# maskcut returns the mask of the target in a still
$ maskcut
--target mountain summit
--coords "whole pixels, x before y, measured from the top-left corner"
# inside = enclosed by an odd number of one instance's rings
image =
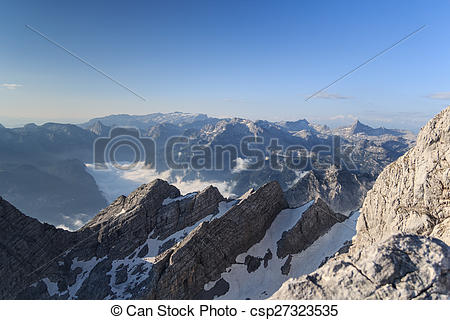
[[[399,130],[387,129],[383,127],[375,128],[374,128],[362,123],[358,120],[356,120],[353,125],[350,126],[349,130],[349,134],[353,135],[361,133],[370,136],[392,135],[396,136],[398,135],[402,135],[402,132],[398,131]]]

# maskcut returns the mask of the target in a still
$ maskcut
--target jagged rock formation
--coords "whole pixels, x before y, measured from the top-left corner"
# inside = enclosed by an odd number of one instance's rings
[[[355,235],[356,215],[348,218],[331,211],[322,200],[318,199],[315,203],[310,202],[304,206],[297,208],[286,209],[280,212],[261,240],[253,245],[246,251],[237,256],[234,263],[217,277],[205,285],[201,298],[214,298],[227,300],[232,299],[264,299],[269,297],[277,290],[286,279],[306,274],[316,269],[326,256],[333,254],[347,241]],[[309,229],[312,223],[318,223]],[[304,231],[303,235],[296,233]]]
[[[17,293],[17,289],[23,287],[28,276],[33,274],[38,268],[63,252],[67,248],[76,243],[78,239],[77,235],[50,225],[41,223],[37,220],[24,215],[8,202],[0,197],[0,223],[1,227],[0,238],[0,297],[4,299],[7,298],[13,298]]]
[[[249,193],[223,217],[209,223],[205,222],[190,234],[176,247],[168,251],[155,266],[155,276],[158,280],[148,298],[157,299],[185,299],[202,297],[204,285],[211,281],[217,280],[222,272],[234,263],[238,254],[245,252],[254,244],[261,240],[279,212],[288,207],[278,183],[274,182],[261,187],[258,191]]]
[[[237,294],[240,298],[270,296],[285,280],[288,275],[297,276],[305,273],[295,266],[308,262],[306,266],[317,266],[324,257],[336,251],[338,247],[353,236],[351,232],[337,240],[325,239],[319,256],[311,249],[302,263],[300,255],[327,232],[337,235],[340,231],[334,227],[347,218],[330,210],[321,199],[299,208],[289,209],[280,185],[276,182],[269,183],[256,190],[250,190],[238,200],[225,200],[215,187],[209,187],[200,192],[182,196],[177,188],[160,179],[138,188],[127,197],[121,196],[82,228],[75,232],[64,231],[25,216],[4,200],[0,200],[0,222],[4,228],[0,238],[0,280],[0,298],[41,299],[113,299],[138,298],[161,299],[208,299]],[[250,281],[259,281],[261,292],[240,292],[235,283],[240,277],[233,280],[235,268],[239,274],[241,265]],[[270,280],[260,281],[261,275],[268,276]]]
[[[0,257],[5,266],[1,270],[1,298],[44,299],[105,299],[128,298],[171,299],[269,297],[288,276],[305,274],[334,252],[354,235],[353,229],[341,221],[356,221],[355,215],[348,218],[329,209],[325,202],[346,208],[355,204],[335,200],[348,192],[363,194],[365,185],[355,176],[342,170],[330,170],[321,176],[313,172],[300,185],[286,193],[292,206],[313,199],[317,202],[291,209],[278,182],[268,183],[255,191],[251,190],[238,200],[230,201],[223,198],[216,188],[210,187],[200,192],[182,196],[178,189],[161,180],[142,186],[127,197],[120,197],[77,232],[64,232],[25,216],[1,199],[0,218],[6,231],[0,238]],[[431,235],[446,239],[448,231],[448,151],[449,113],[447,109],[425,127],[417,146],[391,166],[379,178],[374,188],[367,198],[358,226],[359,232],[352,246],[327,261],[315,273],[286,282],[273,298],[448,298],[448,246],[440,240],[423,237]],[[379,216],[394,222],[392,226],[382,222],[370,204],[383,211]],[[238,283],[246,276],[246,288]],[[395,235],[400,232],[409,232],[415,235]],[[325,194],[325,201],[315,198]],[[302,192],[314,194],[305,197]]]
[[[416,146],[384,170],[365,199],[358,225],[358,242],[365,244],[384,239],[395,233],[401,232],[438,237],[450,245],[450,106],[429,122],[419,133]]]
[[[111,127],[106,126],[100,121],[95,121],[97,122],[93,122],[90,126],[85,129],[89,131],[90,131],[96,135],[102,137],[106,137],[109,135],[111,128]]]
[[[365,199],[357,227],[357,235],[347,253],[340,254],[330,259],[314,273],[286,282],[272,298],[277,299],[363,299],[367,298],[400,299],[448,299],[450,295],[448,255],[449,232],[450,199],[449,195],[450,173],[449,154],[450,138],[450,106],[433,119],[421,130],[415,147],[384,170]]]
[[[397,130],[387,129],[383,127],[375,128],[373,128],[360,122],[359,120],[356,120],[352,126],[350,127],[349,134],[355,135],[360,133],[365,134],[370,136],[391,135],[397,136],[402,135],[402,132],[401,132]]]
[[[291,207],[297,207],[317,198],[321,198],[330,206],[332,210],[339,212],[348,212],[360,208],[367,191],[370,187],[372,178],[364,175],[356,174],[344,169],[338,169],[333,166],[325,171],[319,171],[315,170],[309,171],[293,186],[285,192],[286,199]]]
[[[160,177],[164,177],[172,182],[187,183],[200,180],[212,184],[226,182],[228,195],[241,195],[251,188],[257,188],[276,179],[285,191],[296,182],[300,172],[315,169],[319,164],[335,164],[331,150],[336,150],[335,135],[339,135],[342,154],[347,155],[348,150],[353,149],[352,158],[356,166],[354,172],[358,178],[372,182],[385,166],[395,160],[408,149],[415,137],[403,134],[397,135],[382,130],[381,135],[369,136],[365,133],[348,134],[347,129],[341,133],[314,126],[305,120],[275,122],[240,119],[215,119],[202,114],[189,114],[176,112],[165,114],[159,113],[139,116],[125,115],[114,115],[95,119],[80,125],[49,123],[40,126],[29,124],[21,128],[0,128],[0,194],[23,212],[44,222],[76,230],[121,193],[126,194],[130,193],[130,179],[135,188],[141,183],[135,174],[132,179],[116,177],[113,196],[105,183],[107,171],[90,170],[101,166],[113,168],[102,161],[131,163],[135,160],[144,161],[144,153],[135,154],[131,148],[115,148],[113,159],[109,156],[104,159],[104,145],[98,141],[110,142],[109,147],[117,146],[121,135],[137,138],[146,146],[145,169],[153,168]],[[190,163],[192,146],[211,147],[213,151],[204,165],[198,164],[203,170],[177,170],[169,165],[165,148],[169,138],[175,136],[189,138],[186,145],[182,144],[176,146],[174,152],[176,162]],[[255,136],[262,140],[252,146],[259,150],[258,163],[262,170],[248,170],[250,157],[242,151],[241,142],[246,138]],[[292,170],[286,152],[290,146],[301,146],[306,148],[304,163]],[[357,191],[354,199],[345,199],[329,201],[335,211],[347,211],[346,203],[358,203],[362,198]],[[272,139],[276,139],[284,151],[279,152],[269,148]],[[272,154],[277,154],[278,168],[273,169]],[[321,150],[319,155],[314,149],[318,146],[324,146],[326,150]],[[118,139],[108,140],[111,135]],[[60,170],[61,162],[66,169]]]
[[[244,253],[263,238],[274,220],[287,205],[280,186],[277,182],[267,184],[256,191],[251,190],[237,201],[225,200],[215,187],[209,187],[201,192],[181,196],[178,189],[161,180],[156,180],[151,183],[142,186],[127,197],[120,197],[77,232],[64,231],[25,216],[5,201],[1,199],[0,220],[4,228],[0,240],[0,257],[2,262],[0,298],[43,299],[167,298],[174,299],[190,299],[209,296],[204,287],[207,283],[218,279],[223,272],[234,263],[238,255]],[[268,252],[263,260],[266,268],[272,257]]]
[[[279,258],[283,258],[289,255],[298,253],[304,250],[314,243],[317,239],[329,230],[334,224],[343,222],[347,217],[341,214],[333,212],[320,197],[312,206],[305,211],[300,219],[292,229],[283,233],[281,238],[277,243],[277,255]]]
[[[355,250],[348,254],[341,255],[338,259],[332,259],[315,272],[297,279],[286,281],[278,292],[273,295],[272,299],[449,299],[448,274],[448,247],[440,240],[427,238],[415,235],[395,235],[383,242]]]

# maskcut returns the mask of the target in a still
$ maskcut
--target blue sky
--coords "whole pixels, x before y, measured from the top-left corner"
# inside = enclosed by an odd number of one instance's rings
[[[286,120],[305,118],[315,122],[334,124],[350,123],[357,118],[372,125],[381,125],[416,130],[450,102],[450,1],[213,1],[1,1],[0,13],[0,123],[8,125],[34,121],[39,123],[46,121],[79,122],[92,117],[118,113],[140,114],[177,111],[206,113],[213,116],[235,116],[253,119]],[[306,102],[305,98],[422,25],[428,25],[425,29],[330,88],[323,94]],[[99,74],[26,28],[26,23],[40,31],[144,97],[143,101]]]

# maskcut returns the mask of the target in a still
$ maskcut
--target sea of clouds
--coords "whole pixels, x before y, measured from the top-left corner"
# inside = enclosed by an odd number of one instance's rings
[[[96,169],[93,164],[86,164],[87,170],[94,178],[100,190],[104,195],[108,202],[111,202],[121,195],[127,196],[139,186],[150,182],[157,178],[165,180],[174,185],[184,194],[202,190],[211,185],[217,187],[223,196],[228,197],[237,196],[231,193],[235,183],[228,181],[219,181],[215,180],[205,181],[199,178],[194,180],[183,181],[181,176],[173,177],[172,172],[169,170],[162,172],[157,172],[156,170],[147,168],[142,165],[137,165],[133,168],[126,170],[122,170],[113,166],[107,166],[107,169],[101,170]]]

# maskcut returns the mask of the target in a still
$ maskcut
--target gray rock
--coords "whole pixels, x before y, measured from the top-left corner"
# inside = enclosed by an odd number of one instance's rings
[[[277,293],[273,295],[272,299],[448,299],[450,290],[448,279],[449,261],[448,257],[450,201],[449,187],[450,183],[450,106],[428,123],[420,132],[416,146],[403,156],[383,170],[365,200],[357,225],[357,234],[351,246],[343,248],[339,254],[325,262],[317,271],[306,276],[286,282]]]
[[[263,258],[256,257],[249,255],[247,256],[246,256],[244,264],[247,265],[247,269],[248,273],[254,272],[254,271],[258,270],[261,265]]]
[[[178,189],[161,180],[156,180],[148,184],[141,186],[127,197],[120,197],[77,232],[68,232],[37,221],[24,215],[4,200],[0,204],[0,220],[4,228],[0,236],[1,249],[0,254],[0,277],[3,281],[0,287],[0,298],[19,297],[29,299],[47,298],[48,293],[40,294],[36,287],[41,288],[42,279],[47,278],[62,288],[67,288],[74,285],[83,269],[71,267],[74,261],[85,261],[96,260],[94,267],[80,285],[78,290],[73,297],[84,299],[92,298],[99,299],[111,295],[108,273],[114,260],[128,257],[147,240],[150,234],[161,239],[195,223],[206,216],[217,213],[219,203],[224,200],[216,188],[210,187],[189,197],[181,197]],[[116,284],[127,281],[126,265],[117,273]],[[134,256],[145,256],[150,248],[143,246]],[[57,297],[61,299],[68,298],[63,289]],[[133,271],[142,273],[143,278],[146,271],[139,267]],[[165,200],[173,198],[168,205],[163,204]]]
[[[363,205],[357,227],[357,243],[364,245],[388,238],[393,234],[400,232],[438,237],[450,245],[450,121],[450,106],[430,121],[419,133],[416,146],[395,162],[385,168],[378,178],[372,189],[367,195]]]
[[[281,238],[277,243],[277,255],[279,258],[283,258],[289,255],[298,253],[304,250],[314,243],[317,239],[326,233],[331,227],[337,223],[343,222],[347,217],[341,214],[333,212],[326,204],[324,201],[319,198],[319,199],[305,211],[300,219],[292,229],[283,233]]]
[[[304,176],[293,186],[284,193],[290,207],[297,207],[317,198],[321,198],[329,205],[332,210],[339,212],[347,212],[359,209],[366,194],[372,183],[372,178],[362,174],[353,173],[344,169],[338,169],[333,166],[325,171],[318,171],[314,170],[310,171]]]
[[[285,263],[281,268],[281,272],[283,275],[287,275],[289,274],[291,269],[292,256],[293,255],[289,254],[288,258]]]
[[[281,288],[270,299],[426,299],[449,299],[448,268],[448,246],[440,240],[414,235],[396,235],[383,242],[373,244],[365,248],[353,247],[350,253],[341,255],[331,259],[323,266],[311,274],[285,282]]]
[[[237,256],[246,251],[264,237],[265,233],[279,212],[287,207],[280,185],[276,182],[272,182],[253,192],[248,194],[222,217],[209,223],[205,222],[192,232],[179,244],[162,255],[153,268],[155,272],[154,279],[154,285],[150,293],[147,297],[151,299],[190,299],[204,296],[205,292],[203,288],[206,283],[218,280],[223,272],[234,263]]]
[[[0,241],[0,299],[11,299],[15,297],[18,289],[31,284],[33,280],[41,275],[43,270],[51,260],[79,241],[81,237],[81,235],[56,228],[50,225],[41,223],[37,220],[24,215],[20,212],[8,202],[0,197],[0,226],[1,224]]]

